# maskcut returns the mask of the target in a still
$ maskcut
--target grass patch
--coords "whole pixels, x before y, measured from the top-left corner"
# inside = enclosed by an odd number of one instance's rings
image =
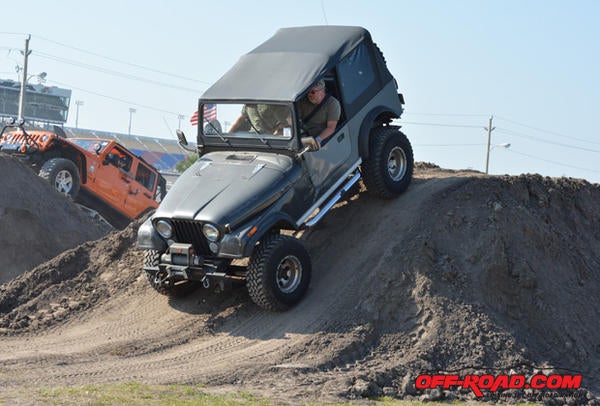
[[[91,385],[37,389],[26,395],[14,393],[10,395],[10,400],[29,400],[36,404],[57,405],[88,405],[101,406],[124,405],[146,406],[159,405],[187,406],[196,405],[216,405],[220,406],[239,405],[273,405],[269,400],[256,397],[248,393],[240,393],[221,395],[214,395],[203,392],[201,386],[187,385],[149,385],[137,383],[120,383],[114,384]]]

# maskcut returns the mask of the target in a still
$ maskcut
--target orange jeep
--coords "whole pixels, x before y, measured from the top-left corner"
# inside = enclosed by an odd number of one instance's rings
[[[0,152],[8,153],[24,160],[57,190],[98,211],[117,227],[125,226],[131,219],[136,218],[157,207],[166,192],[166,181],[151,165],[113,140],[103,139],[68,138],[60,127],[54,126],[54,132],[39,130],[25,131],[23,119],[16,122],[12,120],[5,125],[0,133]],[[12,127],[14,131],[6,131]]]

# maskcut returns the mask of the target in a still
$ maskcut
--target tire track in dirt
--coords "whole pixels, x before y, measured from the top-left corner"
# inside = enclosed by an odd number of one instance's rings
[[[334,331],[353,323],[352,313],[357,305],[354,301],[367,271],[360,267],[378,266],[378,240],[363,241],[362,229],[371,226],[370,232],[390,237],[404,228],[409,228],[419,206],[428,196],[458,181],[453,179],[435,179],[416,183],[410,192],[395,202],[382,202],[360,195],[360,199],[343,204],[329,215],[336,218],[304,236],[315,263],[312,285],[308,295],[297,307],[283,314],[263,312],[245,299],[243,315],[226,315],[217,330],[207,335],[196,324],[205,325],[215,315],[192,314],[174,309],[167,299],[146,288],[141,277],[135,281],[135,285],[78,318],[45,333],[27,337],[30,345],[22,348],[22,338],[9,338],[4,344],[7,350],[0,358],[3,368],[25,364],[27,369],[13,370],[19,378],[14,381],[1,379],[3,386],[17,385],[22,382],[57,385],[90,382],[106,382],[134,379],[157,383],[206,380],[212,383],[249,376],[256,371],[277,366],[296,348],[305,345],[311,335],[324,331]],[[355,218],[365,205],[361,199],[369,200],[366,205],[380,210],[384,219],[398,209],[404,212],[399,223],[382,221],[374,226],[367,221],[349,224],[336,219]],[[192,309],[204,292],[199,291],[177,304],[184,309]],[[362,247],[344,259],[334,254],[349,247]],[[327,362],[331,354],[311,359],[310,368]],[[342,233],[348,236],[343,241],[334,237]],[[364,252],[376,252],[364,259]]]

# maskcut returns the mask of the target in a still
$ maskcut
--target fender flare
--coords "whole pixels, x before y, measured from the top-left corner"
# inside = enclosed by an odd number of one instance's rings
[[[243,255],[245,257],[249,257],[258,241],[264,237],[275,226],[279,224],[286,225],[291,229],[298,229],[294,226],[295,222],[288,214],[281,212],[276,212],[268,214],[253,224],[258,227],[258,231],[252,236],[246,240],[244,244]]]
[[[392,108],[381,105],[373,108],[365,117],[362,122],[360,129],[358,143],[360,157],[365,161],[369,157],[370,149],[369,137],[371,130],[379,117],[382,117],[381,123],[388,122],[395,118],[399,118],[398,114],[394,112]]]

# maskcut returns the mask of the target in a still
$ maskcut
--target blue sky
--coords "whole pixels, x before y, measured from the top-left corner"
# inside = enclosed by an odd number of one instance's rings
[[[48,85],[73,88],[69,125],[75,126],[75,99],[84,101],[79,117],[79,127],[127,133],[130,107],[136,108],[132,124],[132,133],[169,139],[178,124],[177,114],[186,115],[181,128],[192,138],[195,131],[188,120],[196,106],[198,96],[244,54],[273,34],[279,27],[327,24],[365,26],[380,46],[407,102],[401,123],[414,148],[416,160],[432,162],[447,168],[485,170],[485,130],[490,116],[494,115],[492,145],[511,143],[510,148],[494,147],[490,156],[490,174],[539,173],[546,176],[570,176],[600,183],[600,140],[597,120],[600,104],[600,2],[594,1],[350,1],[326,0],[241,2],[224,0],[218,2],[178,1],[106,1],[100,2],[64,1],[51,2],[37,0],[11,3],[9,19],[5,12],[0,33],[0,78],[17,79],[13,68],[23,60],[17,50],[23,49],[25,34],[31,34],[29,73],[47,72]]]

